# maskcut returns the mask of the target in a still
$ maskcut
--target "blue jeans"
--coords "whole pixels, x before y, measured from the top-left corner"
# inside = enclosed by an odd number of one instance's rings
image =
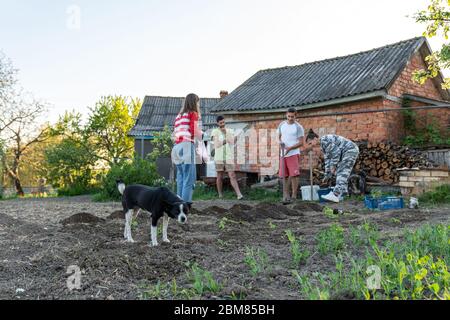
[[[188,202],[192,202],[193,191],[195,186],[196,178],[195,151],[194,144],[185,142],[179,145],[174,147],[172,154],[172,159],[176,165],[177,175],[176,174],[177,186],[177,193],[184,201]]]

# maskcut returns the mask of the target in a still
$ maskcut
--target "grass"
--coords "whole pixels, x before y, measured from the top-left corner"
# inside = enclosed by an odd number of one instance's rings
[[[255,276],[260,273],[267,269],[268,263],[268,257],[267,253],[263,250],[258,248],[259,249],[256,249],[252,247],[246,247],[246,250],[244,259],[244,263],[250,268],[250,272],[252,276]]]
[[[187,278],[190,282],[188,286],[182,287],[179,286],[175,278],[174,278],[169,282],[163,282],[159,281],[155,284],[151,285],[142,284],[137,287],[141,290],[140,295],[141,299],[146,300],[152,299],[153,300],[184,299],[190,300],[193,299],[198,299],[208,293],[218,294],[222,290],[223,284],[215,279],[210,272],[203,269],[196,263],[191,264],[189,262],[185,264],[188,269],[186,273],[187,274]],[[243,298],[243,296],[234,294],[229,299],[238,299]]]
[[[343,227],[338,224],[333,224],[329,227],[317,234],[316,238],[318,245],[318,250],[320,254],[325,255],[332,253],[337,253],[345,248],[344,231]]]
[[[302,239],[303,238],[297,239],[291,230],[286,230],[285,233],[289,241],[291,246],[290,249],[293,261],[294,266],[297,268],[300,264],[305,264],[310,255],[310,252],[306,249],[302,249],[301,243]]]
[[[259,201],[270,202],[279,202],[282,197],[280,192],[276,191],[270,191],[262,189],[256,189],[246,188],[241,190],[245,200]],[[193,199],[194,201],[205,200],[218,200],[218,195],[216,187],[210,187],[202,184],[197,186],[194,190]],[[223,199],[228,200],[235,200],[237,199],[236,195],[233,190],[225,189],[223,193]]]
[[[443,185],[436,188],[433,191],[427,192],[423,194],[419,197],[419,205],[422,204],[432,205],[443,204],[450,204],[450,184],[446,184],[448,185]]]
[[[413,231],[407,229],[404,234],[404,240],[399,248],[401,252],[407,250],[416,252],[420,255],[430,255],[444,260],[448,264],[450,264],[450,255],[449,257],[450,249],[450,225],[447,226],[442,224],[433,225],[427,224],[418,229]]]
[[[240,224],[240,222],[235,221],[226,217],[222,217],[224,218],[221,218],[218,224],[219,229],[223,231],[224,230],[226,229],[227,225],[232,224]]]
[[[378,230],[378,226],[372,223],[364,222],[363,224],[356,227],[350,226],[348,230],[348,235],[351,243],[356,247],[366,246],[377,241],[380,237],[380,234]]]
[[[147,285],[143,284],[138,287],[141,289],[140,298],[143,300],[157,300],[180,299],[186,299],[188,300],[196,298],[195,291],[191,288],[180,288],[177,283],[175,278],[168,282],[163,282],[159,281],[154,285]]]
[[[195,263],[190,266],[190,269],[187,274],[189,279],[191,280],[193,290],[198,296],[202,296],[206,293],[212,293],[216,294],[222,290],[223,285],[219,281],[214,278],[210,272],[203,269],[196,263]]]
[[[366,254],[355,259],[349,251],[344,254],[338,252],[334,255],[335,263],[334,270],[327,272],[300,273],[294,270],[293,277],[297,282],[300,295],[304,298],[313,300],[345,298],[375,300],[383,299],[404,300],[411,300],[450,299],[450,275],[448,268],[450,249],[450,225],[437,224],[433,225],[426,225],[412,231],[408,230],[402,234],[398,242],[386,242],[380,247],[374,239],[378,238],[374,225],[365,224],[358,228],[352,230],[359,235],[365,234],[365,240],[371,243],[366,247]],[[326,237],[330,239],[334,237]]]
[[[4,196],[0,195],[0,201],[4,201],[18,199],[32,199],[34,198],[39,199],[52,198],[61,197],[56,193],[49,193],[51,194],[38,195],[28,194],[24,195],[26,196],[20,197],[17,195],[16,194],[8,196]]]
[[[93,202],[111,202],[116,200],[112,200],[109,196],[107,196],[103,193],[99,192],[101,193],[97,193],[93,194],[91,198]]]

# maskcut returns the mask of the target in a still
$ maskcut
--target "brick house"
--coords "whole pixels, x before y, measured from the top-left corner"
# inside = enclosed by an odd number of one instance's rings
[[[130,131],[128,135],[135,138],[135,150],[136,154],[144,158],[153,150],[152,140],[154,139],[154,133],[163,130],[166,124],[172,130],[175,119],[183,104],[184,98],[179,97],[145,96],[140,112],[134,126]],[[201,98],[200,102],[202,114],[203,127],[207,129],[216,124],[216,116],[210,112],[213,106],[219,102],[220,98]],[[160,175],[168,179],[170,174],[171,161],[170,157],[162,157],[157,160],[157,168]],[[204,175],[204,166],[199,165],[197,172],[200,175]]]
[[[436,121],[442,134],[448,134],[450,119],[449,107],[435,108],[449,102],[449,92],[441,88],[442,75],[421,85],[412,81],[412,74],[414,70],[426,68],[425,57],[432,52],[426,38],[419,37],[359,53],[300,65],[259,71],[213,107],[212,112],[224,115],[228,123],[246,123],[257,131],[268,131],[260,129],[275,129],[284,118],[287,108],[294,107],[298,110],[298,120],[307,131],[310,127],[320,134],[333,133],[355,140],[381,141],[386,140],[400,142],[406,135],[403,112],[398,112],[406,102],[408,106],[425,106],[434,108],[417,111],[422,121],[417,125],[425,125],[430,121]],[[269,145],[273,138],[263,133],[257,133],[258,139],[252,138],[247,140],[246,163],[239,166],[241,171],[258,173],[262,175],[272,175],[278,172],[278,149],[267,148],[261,151],[261,145]],[[303,169],[308,167],[306,159],[302,158],[301,165]],[[259,159],[255,165],[255,158]],[[319,156],[316,150],[315,157]]]

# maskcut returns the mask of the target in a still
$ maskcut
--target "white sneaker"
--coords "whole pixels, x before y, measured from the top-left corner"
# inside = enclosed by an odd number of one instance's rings
[[[322,199],[332,202],[339,203],[340,200],[338,196],[335,195],[333,191],[329,191],[331,192],[326,195],[322,196]]]

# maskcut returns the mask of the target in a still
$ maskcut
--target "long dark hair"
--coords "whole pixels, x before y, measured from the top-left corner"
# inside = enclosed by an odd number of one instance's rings
[[[307,136],[306,137],[306,142],[307,142],[311,140],[315,140],[313,139],[318,138],[320,137],[312,130],[314,129],[310,129],[308,132]]]
[[[200,99],[199,98],[196,94],[195,94],[192,93],[187,95],[184,102],[184,106],[181,111],[181,114],[192,112],[198,112],[197,105]]]

